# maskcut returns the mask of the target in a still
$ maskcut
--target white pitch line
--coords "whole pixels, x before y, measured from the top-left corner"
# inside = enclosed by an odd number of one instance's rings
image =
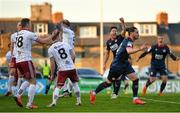
[[[141,99],[154,101],[157,102],[165,103],[176,104],[180,104],[179,102],[169,101],[158,100],[154,99],[146,98],[141,97]]]
[[[148,100],[156,102],[166,103],[175,104],[180,104],[179,102],[170,101],[166,101],[153,99],[148,98],[140,97],[141,99]],[[122,96],[121,97],[131,98],[132,97]]]

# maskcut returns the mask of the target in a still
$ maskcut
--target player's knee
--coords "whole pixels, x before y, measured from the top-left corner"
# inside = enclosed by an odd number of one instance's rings
[[[13,69],[10,69],[10,75],[14,76],[15,74],[15,69],[11,68]]]
[[[161,81],[164,83],[167,83],[167,79],[165,79]]]
[[[162,76],[161,78],[163,82],[167,82],[168,79],[167,76]]]
[[[110,82],[104,82],[104,86],[106,87],[110,87],[112,83]]]
[[[138,84],[139,80],[138,78],[134,80],[133,79],[133,84]]]
[[[36,79],[35,78],[31,78],[29,81],[30,84],[36,84]]]

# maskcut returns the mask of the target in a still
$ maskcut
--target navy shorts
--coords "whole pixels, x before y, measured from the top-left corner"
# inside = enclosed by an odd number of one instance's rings
[[[108,79],[109,81],[113,81],[117,80],[120,76],[124,76],[125,78],[125,75],[129,75],[127,74],[134,73],[135,72],[133,68],[129,62],[125,62],[127,63],[121,63],[123,64],[119,67],[115,68],[116,67],[111,67],[108,75]]]
[[[161,77],[163,75],[167,76],[167,72],[166,68],[159,68],[151,67],[150,72],[150,76],[152,77],[156,77],[157,75],[157,73],[159,73]]]

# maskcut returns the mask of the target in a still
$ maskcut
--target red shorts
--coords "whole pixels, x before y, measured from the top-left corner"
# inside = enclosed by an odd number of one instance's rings
[[[33,64],[32,61],[25,61],[17,63],[16,64],[17,68],[23,76],[23,78],[28,79],[28,80],[34,78],[35,78],[35,69]]]
[[[64,86],[64,84],[67,78],[69,78],[72,82],[73,83],[78,82],[78,77],[76,71],[76,69],[72,69],[74,70],[63,71],[59,71],[58,73],[57,80],[57,86],[62,86],[60,87]]]
[[[11,62],[9,64],[9,68],[16,68],[16,58],[14,57],[12,57]]]

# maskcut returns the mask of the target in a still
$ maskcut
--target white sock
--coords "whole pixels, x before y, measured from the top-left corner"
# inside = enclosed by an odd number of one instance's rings
[[[58,88],[56,87],[53,93],[53,104],[57,104],[56,103],[58,99],[60,88]]]
[[[138,97],[133,97],[133,101],[134,100],[138,99]]]
[[[24,81],[21,85],[18,91],[18,92],[17,96],[21,96],[26,89],[30,84],[28,81]]]
[[[30,84],[28,94],[29,99],[27,105],[32,105],[34,98],[34,96],[36,92],[36,85],[34,84]]]
[[[77,98],[77,101],[80,102],[81,101],[80,90],[78,83],[76,82],[77,83],[73,83],[74,90]]]
[[[68,92],[71,93],[72,93],[73,84],[69,78],[67,86],[68,88]]]
[[[8,80],[8,84],[6,85],[8,85],[7,90],[10,91],[11,91],[11,86],[14,81],[14,76],[12,76],[10,75]]]
[[[18,90],[16,86],[12,86],[11,88],[13,96],[17,96],[17,94]]]
[[[18,90],[19,89],[21,85],[22,81],[23,83],[23,78],[18,78],[17,85]]]
[[[62,86],[63,91],[69,90],[67,88],[67,84],[65,82],[63,88]]]

